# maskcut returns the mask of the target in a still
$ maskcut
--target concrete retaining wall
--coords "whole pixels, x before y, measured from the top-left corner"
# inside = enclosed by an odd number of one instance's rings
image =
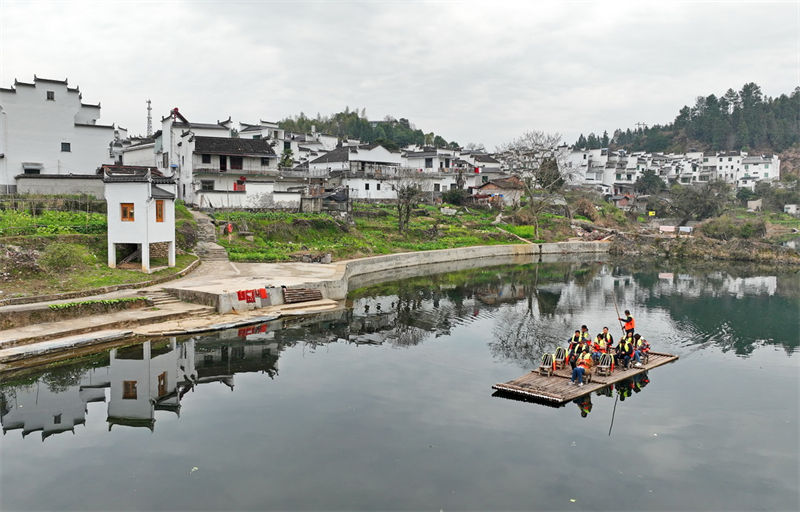
[[[339,283],[326,282],[323,291],[323,297],[339,301],[346,298],[350,280],[354,277],[377,273],[384,273],[389,270],[411,267],[447,264],[451,268],[442,271],[454,271],[494,264],[494,262],[485,261],[482,265],[462,264],[472,260],[502,259],[510,257],[515,259],[507,263],[520,263],[531,262],[531,257],[555,254],[608,253],[611,244],[596,242],[563,242],[557,243],[481,246],[386,255],[347,261],[345,275]],[[395,279],[387,275],[388,279],[370,280],[373,284],[383,281]],[[455,262],[463,262],[460,264],[451,265]],[[501,260],[497,264],[504,264]]]
[[[320,289],[325,299],[344,300],[351,286],[355,288],[427,273],[438,273],[505,264],[519,264],[548,261],[557,261],[563,255],[585,255],[591,259],[594,255],[608,253],[611,244],[600,242],[564,242],[556,243],[483,246],[392,254],[338,262],[343,271],[332,279],[305,282],[291,287]],[[234,309],[255,309],[266,306],[283,304],[283,294],[281,288],[268,288],[269,297],[265,300],[257,299],[256,303],[242,306],[235,298],[235,293],[213,293],[171,289],[181,300],[214,306],[219,313],[226,313]]]
[[[602,242],[565,242],[556,243],[479,246],[440,250],[402,253],[335,262],[334,267],[331,278],[308,277],[308,281],[298,283],[295,277],[290,288],[306,288],[319,289],[325,299],[344,300],[350,289],[427,273],[439,273],[506,264],[519,264],[559,260],[564,255],[582,256],[591,260],[598,254],[608,254],[611,244]],[[238,299],[236,292],[211,289],[183,288],[177,287],[167,289],[181,300],[215,307],[219,313],[227,313],[233,310],[243,311],[284,304],[282,284],[274,279],[265,286],[257,276],[241,284],[241,289],[255,289],[266,288],[269,295],[266,299],[256,298],[254,303],[245,303]]]

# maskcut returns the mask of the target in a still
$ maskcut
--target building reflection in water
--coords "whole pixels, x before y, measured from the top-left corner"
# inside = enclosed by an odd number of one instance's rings
[[[85,423],[89,402],[106,402],[108,429],[118,425],[155,429],[156,410],[180,415],[181,401],[200,385],[222,384],[234,391],[236,373],[258,372],[271,379],[278,375],[280,352],[300,342],[307,350],[333,342],[372,345],[415,346],[429,339],[450,334],[454,328],[488,320],[487,341],[491,355],[530,367],[537,365],[541,354],[559,344],[582,322],[586,311],[607,309],[610,295],[615,294],[620,304],[638,304],[647,309],[663,312],[686,335],[685,343],[701,349],[708,343],[745,355],[762,343],[784,346],[789,354],[797,347],[796,333],[783,327],[797,323],[797,275],[760,276],[752,272],[668,273],[609,264],[580,262],[490,267],[449,274],[428,275],[357,290],[347,301],[348,308],[312,317],[294,317],[187,340],[169,338],[118,349],[63,368],[56,368],[0,384],[0,422],[4,431],[21,430],[23,436],[40,431],[43,439]],[[641,389],[645,382],[615,388],[621,401]],[[771,318],[774,322],[752,322],[752,312],[759,318]]]
[[[89,402],[107,402],[107,419],[109,431],[114,426],[143,427],[154,431],[157,411],[166,411],[179,415],[182,400],[187,393],[202,384],[221,383],[233,390],[235,373],[260,372],[272,378],[277,375],[280,348],[264,325],[249,333],[229,339],[212,338],[199,341],[191,339],[180,342],[173,338],[113,349],[109,352],[106,366],[93,368],[78,367],[54,369],[31,383],[0,387],[0,421],[4,432],[21,429],[23,437],[40,430],[43,440],[54,434],[70,431],[74,434],[76,425],[85,424]]]

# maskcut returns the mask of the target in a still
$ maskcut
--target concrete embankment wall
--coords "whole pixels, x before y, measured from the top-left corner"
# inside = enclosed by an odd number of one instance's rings
[[[325,299],[344,300],[350,289],[429,273],[433,274],[496,265],[556,261],[564,255],[581,255],[591,259],[593,255],[608,253],[611,244],[603,242],[563,242],[557,243],[480,246],[428,251],[401,253],[335,262],[339,270],[329,279],[312,279],[304,282],[292,284],[291,288],[305,288],[320,289]],[[189,289],[169,290],[182,300],[216,307],[218,313],[227,313],[234,309],[241,310],[258,309],[264,307],[283,304],[283,293],[279,284],[266,287],[268,299],[257,298],[253,304],[242,305],[235,292],[218,292]]]
[[[517,264],[535,262],[545,258],[555,262],[558,258],[551,257],[569,254],[588,254],[607,253],[610,247],[610,243],[594,242],[563,242],[537,244],[482,246],[393,254],[338,262],[344,265],[344,274],[338,279],[303,284],[302,287],[321,289],[325,298],[336,300],[344,300],[353,283],[357,287],[408,277],[402,270],[411,267],[416,267],[436,273],[462,270],[490,265]]]

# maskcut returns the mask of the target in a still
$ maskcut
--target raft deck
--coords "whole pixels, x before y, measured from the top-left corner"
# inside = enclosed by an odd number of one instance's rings
[[[570,366],[557,370],[550,376],[541,375],[537,369],[510,381],[493,385],[492,388],[499,391],[559,403],[563,403],[593,392],[616,382],[624,380],[654,368],[677,360],[678,356],[664,353],[650,352],[648,363],[638,367],[631,366],[627,371],[621,368],[616,369],[608,376],[595,375],[595,368],[592,369],[591,382],[585,382],[583,386],[579,386],[570,384],[572,370]]]

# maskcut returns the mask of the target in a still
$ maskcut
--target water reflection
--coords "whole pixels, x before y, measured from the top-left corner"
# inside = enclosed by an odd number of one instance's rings
[[[55,434],[75,431],[74,426],[85,423],[88,402],[107,402],[107,421],[109,431],[113,426],[142,427],[153,431],[156,423],[155,412],[164,410],[180,416],[181,402],[187,394],[206,384],[219,383],[233,390],[237,373],[258,372],[272,378],[278,374],[278,360],[282,345],[272,339],[266,324],[234,332],[236,337],[226,336],[179,341],[175,338],[114,349],[96,359],[82,360],[67,367],[19,378],[0,387],[0,422],[4,431],[21,430],[22,438],[34,432],[41,432],[42,441]]]
[[[182,401],[207,385],[222,385],[234,391],[237,373],[258,373],[271,380],[278,377],[281,352],[298,344],[311,351],[331,343],[412,347],[437,337],[450,335],[456,327],[489,323],[485,342],[495,360],[512,362],[525,369],[537,366],[542,352],[551,352],[581,323],[590,323],[590,332],[595,332],[614,319],[613,299],[634,311],[639,327],[653,329],[655,336],[645,334],[657,349],[665,344],[682,351],[682,357],[710,345],[745,356],[761,345],[777,345],[790,354],[796,350],[800,287],[795,273],[760,275],[746,269],[670,272],[632,266],[582,262],[574,263],[516,265],[421,277],[356,290],[347,301],[350,308],[311,318],[293,318],[192,339],[166,339],[118,349],[48,371],[4,376],[0,389],[0,421],[4,432],[20,430],[23,437],[39,431],[43,440],[55,434],[75,431],[75,426],[85,424],[88,403],[106,402],[108,429],[117,426],[155,428],[157,411],[180,415]],[[649,383],[647,373],[597,392],[624,401],[639,393]],[[591,402],[576,402],[583,417],[591,414]]]

